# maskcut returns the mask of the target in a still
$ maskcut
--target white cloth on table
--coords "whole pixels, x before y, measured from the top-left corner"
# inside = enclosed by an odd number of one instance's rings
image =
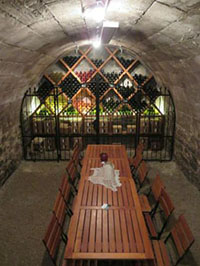
[[[117,191],[117,187],[120,187],[121,185],[119,178],[119,170],[115,170],[113,164],[109,162],[105,163],[104,163],[102,167],[98,168],[92,168],[90,169],[95,171],[94,172],[92,176],[89,176],[88,180],[95,184],[99,184],[103,185],[107,188],[111,189],[113,191]]]

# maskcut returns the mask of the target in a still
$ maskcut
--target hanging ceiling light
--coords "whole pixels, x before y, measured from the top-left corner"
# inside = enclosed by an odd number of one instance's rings
[[[81,0],[82,14],[86,20],[87,18],[86,23],[89,27],[90,28],[89,35],[92,40],[92,44],[95,48],[99,48],[101,45],[101,43],[109,43],[116,31],[119,27],[119,22],[117,21],[111,21],[105,20],[105,17],[106,11],[110,2],[110,0]],[[95,26],[95,35],[93,29],[91,31],[90,19],[94,20],[98,23]],[[95,23],[91,23],[93,28]]]
[[[82,7],[82,13],[84,17],[90,19],[94,20],[99,23],[103,21],[104,19],[106,6],[107,6],[105,1],[101,0],[96,0],[93,4],[87,5],[86,6]]]
[[[100,48],[101,44],[101,39],[99,38],[95,38],[97,39],[94,39],[92,43],[93,47],[97,49]]]

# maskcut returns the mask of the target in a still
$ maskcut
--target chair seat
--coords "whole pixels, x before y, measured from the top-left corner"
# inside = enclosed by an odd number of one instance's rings
[[[141,206],[142,212],[151,212],[151,210],[152,210],[147,197],[146,195],[142,194],[143,195],[139,195],[140,204]]]
[[[171,265],[168,253],[167,254],[167,249],[163,241],[161,240],[153,240],[152,242],[154,251],[155,259],[155,265],[158,266],[171,266]]]
[[[151,238],[157,238],[158,236],[153,222],[150,214],[146,212],[144,212],[144,215],[145,219],[149,232],[151,236]]]

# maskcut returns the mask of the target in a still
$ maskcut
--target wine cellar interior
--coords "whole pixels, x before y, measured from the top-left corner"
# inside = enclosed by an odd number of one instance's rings
[[[172,97],[168,89],[158,85],[151,72],[139,61],[135,55],[120,47],[108,45],[96,50],[90,46],[79,47],[69,52],[46,70],[37,87],[27,90],[22,101],[21,112],[21,122],[24,156],[25,160],[65,160],[70,158],[70,153],[77,139],[82,145],[83,150],[89,144],[97,143],[104,144],[116,143],[125,145],[130,156],[134,155],[136,145],[141,141],[144,145],[144,159],[149,160],[156,160],[163,161],[172,160],[173,152],[175,125],[175,111]]]
[[[87,145],[95,143],[114,144],[124,144],[130,161],[134,160],[136,146],[140,141],[144,143],[143,157],[149,171],[144,186],[139,192],[144,199],[156,176],[160,176],[165,188],[171,199],[175,209],[163,235],[163,241],[179,216],[183,213],[195,238],[195,242],[179,266],[200,266],[200,211],[200,111],[200,0],[148,0],[142,1],[124,0],[1,0],[0,5],[0,86],[1,93],[0,110],[0,213],[1,220],[0,239],[0,266],[48,266],[52,265],[42,240],[48,225],[61,183],[66,174],[66,167],[72,157],[74,142],[79,141],[82,146],[80,159],[83,167],[78,166],[80,173],[86,170],[83,161]],[[122,222],[132,230],[129,223],[129,213],[138,206],[129,206],[122,216],[115,214],[111,204],[110,210],[101,212],[113,213],[113,223]],[[125,234],[120,234],[115,230],[114,239],[119,238],[135,249],[129,235],[126,242]],[[100,4],[103,8],[103,13],[97,11],[97,15],[103,14],[101,21],[92,8]],[[82,222],[87,223],[90,214],[86,213]],[[125,203],[127,198],[122,191],[120,197]],[[110,198],[109,193],[105,197],[105,203],[109,203]],[[121,260],[117,264],[121,265],[130,264]],[[95,198],[97,189],[88,200]],[[95,243],[100,232],[95,232]],[[122,183],[125,177],[120,174]],[[121,248],[120,240],[116,247]],[[135,239],[140,235],[136,232]],[[84,231],[82,237],[88,233]],[[104,250],[104,241],[101,246]],[[128,163],[123,168],[128,168]]]

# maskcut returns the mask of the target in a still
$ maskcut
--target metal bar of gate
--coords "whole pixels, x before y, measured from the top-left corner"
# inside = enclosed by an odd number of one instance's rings
[[[58,101],[58,89],[59,88],[55,87],[54,92],[54,108],[55,112],[54,110],[55,118],[55,133],[56,131],[55,137],[55,141],[57,152],[57,160],[58,162],[61,158],[61,154],[60,139],[61,138],[60,134],[59,117],[58,112],[59,114]]]
[[[99,144],[99,140],[100,142],[99,137],[99,77],[97,74],[95,78],[96,84],[96,144]]]

